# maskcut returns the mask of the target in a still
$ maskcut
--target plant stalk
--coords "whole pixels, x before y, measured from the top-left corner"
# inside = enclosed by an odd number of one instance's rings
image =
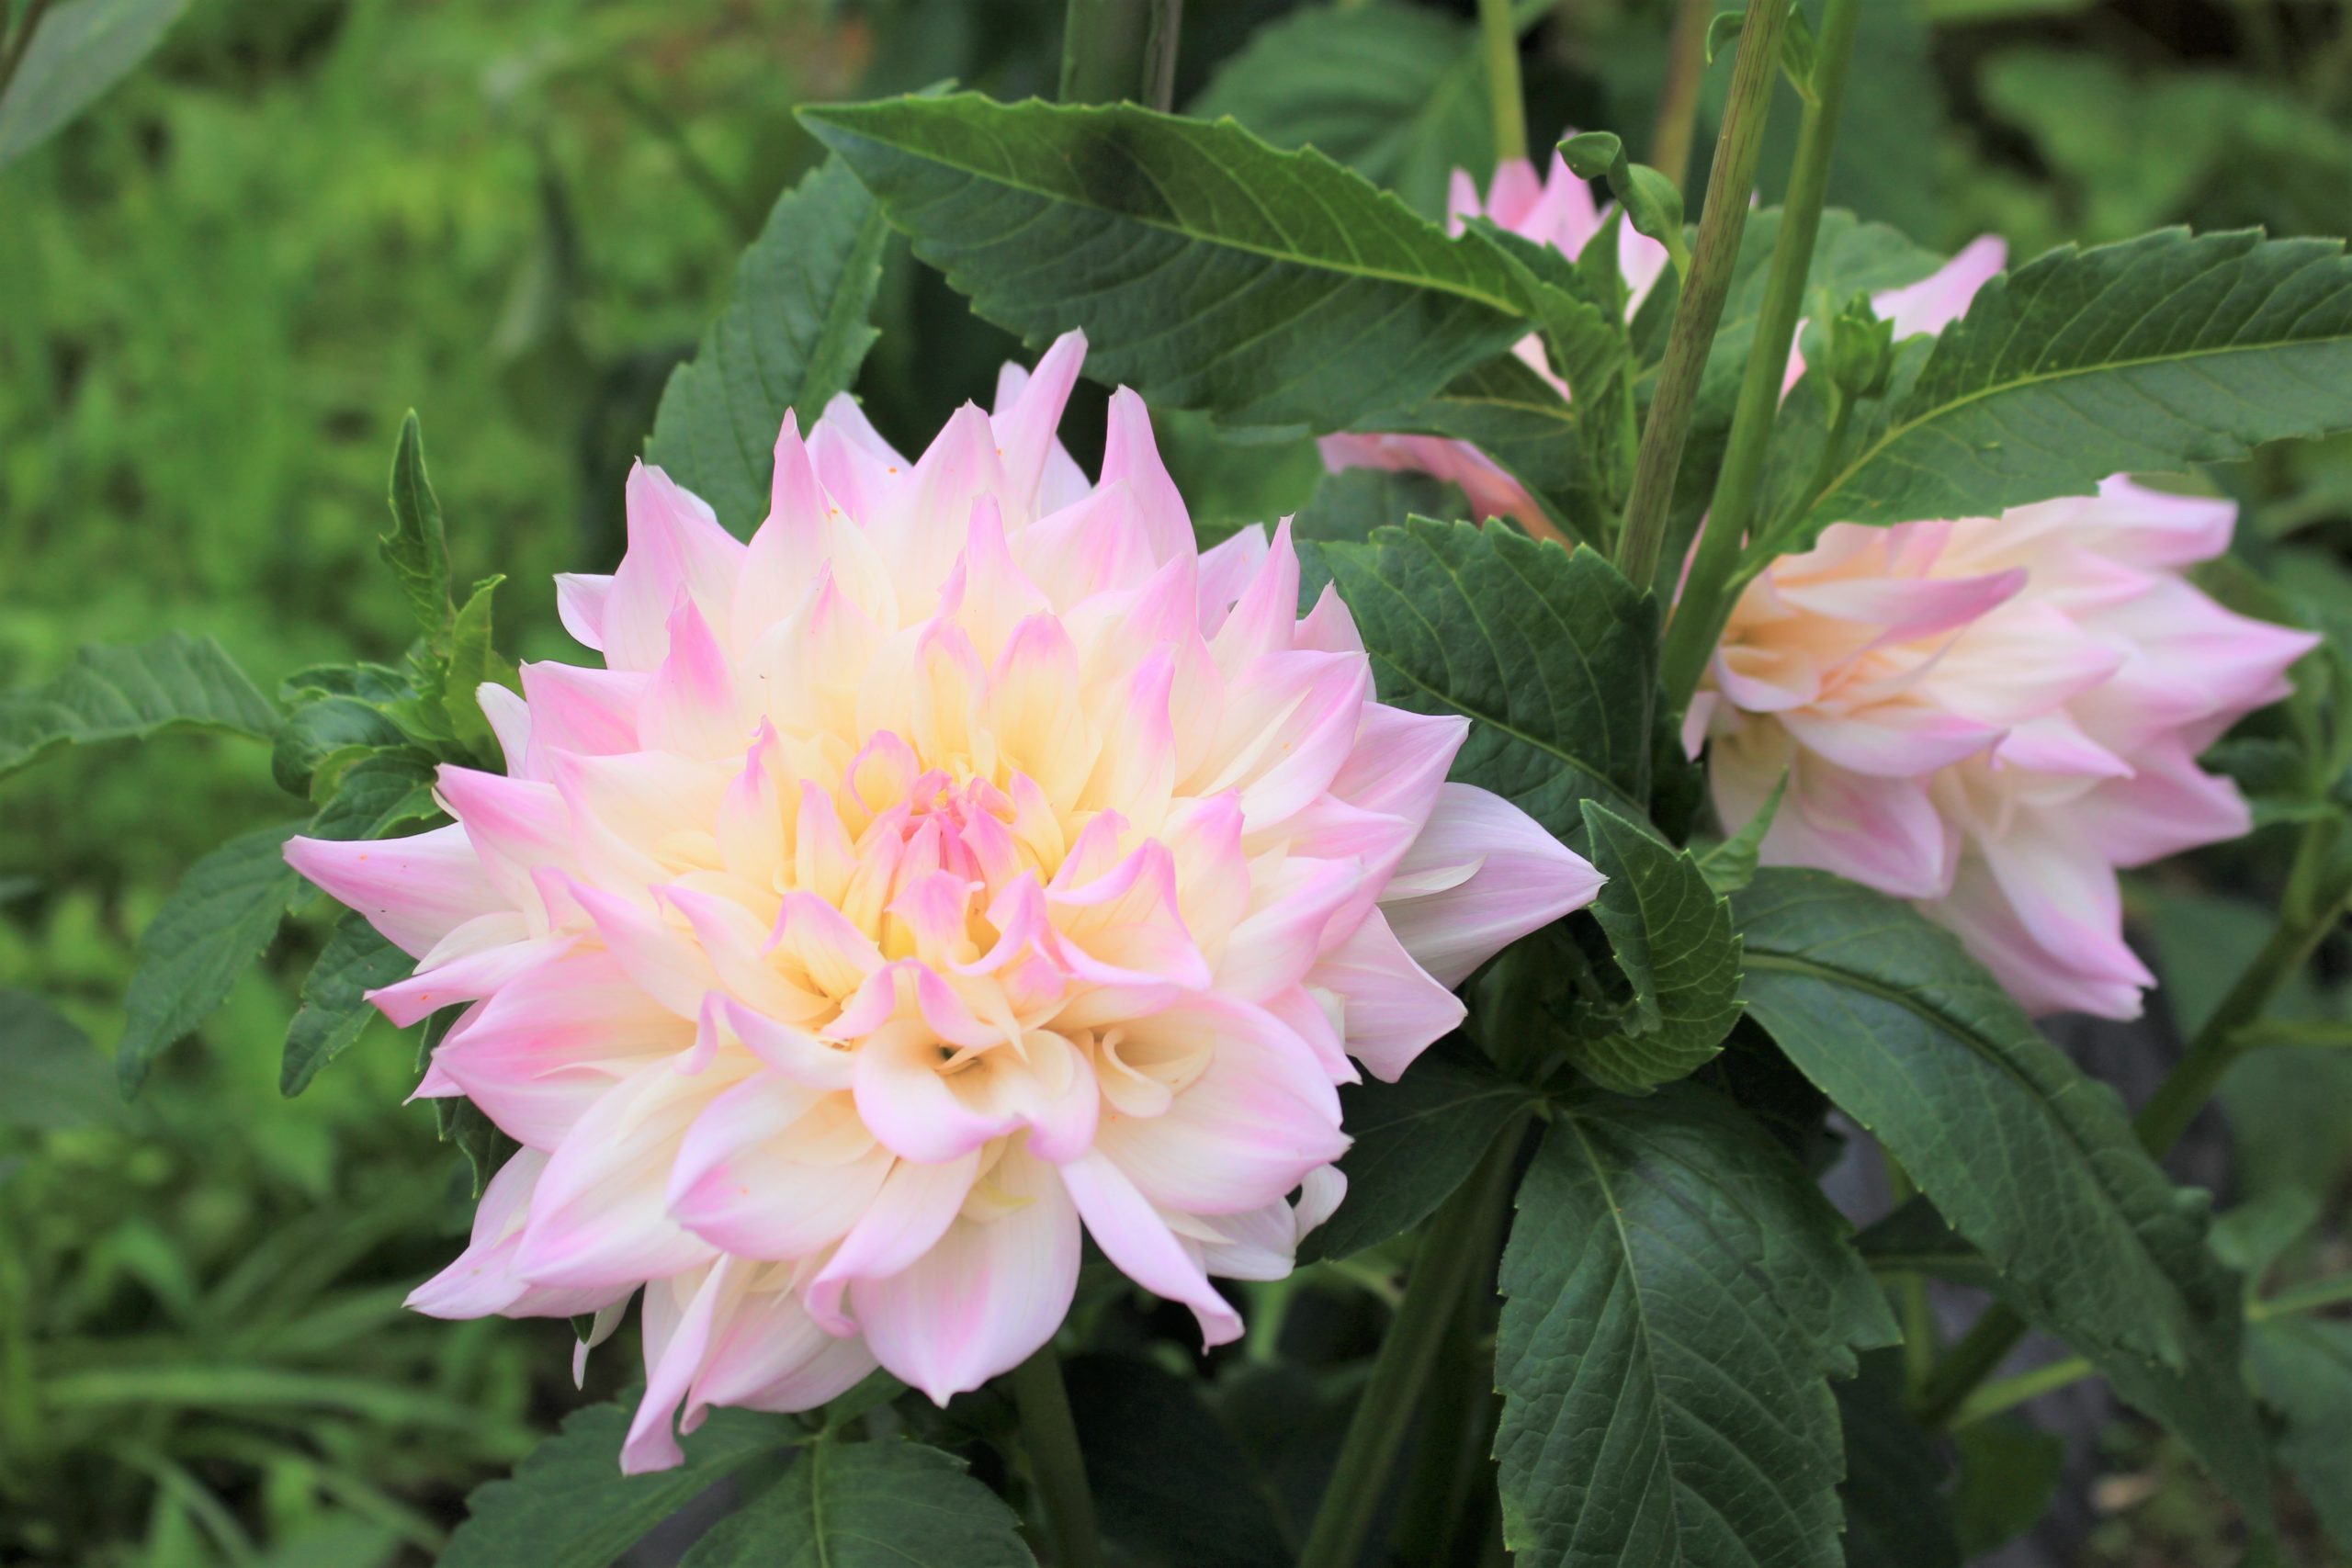
[[[0,36],[6,36],[5,45],[0,47],[0,96],[5,94],[27,54],[51,0],[28,0],[23,15],[11,34],[0,28]]]
[[[1166,113],[1172,106],[1182,0],[1068,0],[1058,93],[1060,101],[1072,104],[1134,102]]]
[[[1804,108],[1770,271],[1709,513],[1665,643],[1663,680],[1670,712],[1686,707],[1731,608],[1732,579],[1752,522],[1824,207],[1842,101],[1858,28],[1862,0],[1826,0],[1813,74],[1815,98]],[[1744,36],[1740,53],[1745,65],[1747,48]]]
[[[1690,276],[1683,286],[1640,446],[1615,562],[1636,587],[1646,587],[1656,575],[1677,475],[1706,360],[1724,304],[1747,215],[1748,202],[1779,73],[1780,42],[1787,14],[1786,0],[1748,0]]]
[[[1706,71],[1705,44],[1709,23],[1715,9],[1715,0],[1679,0],[1668,44],[1667,73],[1647,161],[1680,187],[1686,187],[1702,85]]]
[[[1528,157],[1528,150],[1519,49],[1519,30],[1512,0],[1478,0],[1478,16],[1490,94],[1494,150],[1498,164]]]
[[[2141,1144],[2154,1157],[2167,1154],[2247,1048],[2243,1032],[2258,1019],[2334,927],[2352,897],[2352,870],[2337,861],[2335,824],[2324,820],[2306,826],[2288,883],[2298,891],[2271,935],[2205,1021],[2134,1121]],[[2024,1319],[2005,1305],[1985,1312],[1933,1372],[1919,1393],[1918,1415],[1923,1424],[1934,1427],[1954,1425],[1982,1382],[1998,1368],[2028,1330]]]
[[[1388,1485],[1388,1477],[1438,1355],[1448,1325],[1465,1298],[1465,1276],[1489,1256],[1485,1239],[1501,1221],[1525,1122],[1516,1116],[1495,1139],[1471,1178],[1447,1200],[1426,1224],[1410,1279],[1358,1404],[1298,1563],[1300,1568],[1354,1568]]]
[[[1100,1544],[1086,1472],[1057,1351],[1050,1342],[1006,1376],[1018,1415],[1023,1441],[1055,1547],[1056,1568],[1101,1568]]]

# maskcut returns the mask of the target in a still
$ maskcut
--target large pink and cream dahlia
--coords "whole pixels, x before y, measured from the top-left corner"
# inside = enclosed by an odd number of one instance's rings
[[[1784,773],[1790,786],[1761,848],[1764,863],[1817,866],[1909,900],[1952,931],[2029,1010],[2135,1017],[2152,976],[2123,941],[2117,871],[2245,833],[2250,817],[2234,786],[2199,769],[2197,756],[2241,716],[2286,694],[2286,670],[2315,639],[2223,610],[2181,574],[2226,549],[2236,517],[2232,502],[2162,493],[2116,476],[2096,494],[2014,508],[1997,517],[1826,529],[1814,549],[1776,561],[1744,590],[1686,720],[1692,752],[1712,739],[1708,771],[1719,816],[1733,828],[1750,819]],[[2005,261],[1999,240],[1979,240],[1925,282],[1874,302],[1903,333],[1941,331]]]
[[[401,841],[292,841],[289,860],[420,961],[417,975],[373,998],[398,1022],[465,1003],[419,1093],[467,1096],[522,1145],[481,1200],[469,1247],[411,1301],[436,1316],[598,1314],[605,1332],[641,1288],[647,1388],[622,1457],[631,1472],[676,1463],[673,1416],[689,1430],[714,1404],[793,1411],[829,1400],[878,1363],[941,1401],[1018,1363],[1051,1337],[1071,1299],[1082,1227],[1136,1282],[1193,1309],[1211,1344],[1240,1327],[1209,1277],[1274,1279],[1340,1193],[1339,1083],[1397,1073],[1463,1015],[1449,988],[1505,943],[1589,899],[1595,872],[1504,801],[1443,779],[1465,725],[1380,705],[1347,608],[1328,592],[1303,620],[1288,530],[1250,531],[1202,556],[1135,394],[1114,395],[1101,481],[1091,485],[1054,435],[1085,347],[1073,333],[1028,374],[1008,367],[991,415],[969,404],[910,463],[839,398],[804,439],[788,417],[777,446],[771,514],[747,547],[655,468],[630,476],[628,555],[615,575],[560,580],[563,620],[603,665],[526,664],[522,696],[483,689],[509,773],[445,768],[438,789],[455,824]]]

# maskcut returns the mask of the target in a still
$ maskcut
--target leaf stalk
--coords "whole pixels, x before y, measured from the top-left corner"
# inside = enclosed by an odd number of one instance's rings
[[[1491,1255],[1486,1239],[1498,1225],[1507,1204],[1526,1118],[1520,1115],[1505,1124],[1474,1173],[1425,1224],[1411,1278],[1363,1391],[1299,1561],[1299,1568],[1353,1568],[1388,1488],[1388,1477],[1410,1425],[1410,1418],[1440,1355],[1447,1326],[1466,1300],[1470,1272]]]
[[[1662,676],[1671,711],[1686,707],[1729,612],[1741,547],[1750,529],[1823,211],[1842,101],[1859,24],[1861,0],[1827,0],[1813,74],[1815,94],[1804,110],[1781,224],[1716,487],[1693,561],[1668,632]],[[1739,63],[1747,65],[1751,43],[1749,31],[1743,31]]]
[[[1708,355],[1729,290],[1779,70],[1780,38],[1789,12],[1783,0],[1749,0],[1690,273],[1678,304],[1647,422],[1644,430],[1616,555],[1616,565],[1639,588],[1652,582],[1662,549],[1674,486]]]
[[[1497,164],[1527,158],[1528,149],[1518,39],[1520,31],[1512,0],[1478,0],[1478,18],[1490,91],[1494,148]]]
[[[1132,102],[1166,113],[1172,106],[1182,0],[1068,0],[1058,90],[1060,102],[1075,104]]]

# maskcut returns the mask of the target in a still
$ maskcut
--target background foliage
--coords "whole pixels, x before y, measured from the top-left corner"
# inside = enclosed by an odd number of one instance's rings
[[[376,561],[386,451],[411,404],[423,415],[460,584],[501,570],[502,645],[527,656],[560,649],[548,575],[616,556],[619,478],[650,430],[667,373],[720,315],[737,256],[820,150],[791,116],[799,102],[877,96],[952,78],[1007,101],[1050,89],[1058,6],[843,0],[190,0],[148,61],[43,146],[0,114],[0,691],[51,680],[83,642],[141,642],[167,624],[218,637],[263,687],[330,657],[395,660],[411,637],[411,604]],[[421,1323],[397,1303],[463,1232],[467,1180],[421,1109],[399,1110],[413,1064],[380,1024],[301,1100],[280,1097],[279,1056],[300,976],[334,937],[315,908],[127,1108],[107,1073],[136,941],[184,869],[223,839],[293,814],[263,750],[227,737],[169,736],[145,752],[81,747],[0,787],[0,1036],[38,1068],[40,1091],[0,1104],[0,1560],[51,1563],[382,1563],[433,1556],[474,1483],[506,1471],[571,1406],[561,1324]],[[2109,241],[2173,221],[2319,234],[2352,216],[2352,23],[2319,0],[1885,0],[1869,6],[1831,199],[1943,253],[1990,229],[2022,260],[2062,240]],[[1148,1359],[1144,1317],[1125,1299],[1092,1299],[1099,1341],[1138,1353],[1071,1371],[1091,1455],[1150,1412],[1236,1476],[1237,1513],[1205,1540],[1149,1487],[1149,1455],[1097,1461],[1106,1529],[1136,1562],[1278,1561],[1294,1546],[1345,1418],[1341,1368],[1367,1346],[1385,1268],[1378,1250],[1261,1294],[1250,1342],[1219,1361],[1211,1410]],[[1434,214],[1450,167],[1490,159],[1468,6],[1200,0],[1188,12],[1178,101],[1236,117],[1283,146],[1310,141]],[[2086,1564],[2227,1562],[2234,1518],[2166,1438],[2075,1420],[2072,1456],[2007,1423],[1972,1428],[1957,1508],[1962,1545],[1997,1544],[2003,1506],[2064,1475],[2064,1550]],[[2254,1258],[2299,1278],[2347,1261],[2342,1215],[2352,1156],[2352,1052],[2254,1054],[2235,1067],[2195,1176],[2290,1239]],[[987,387],[1013,344],[894,247],[865,256],[843,235],[845,264],[881,266],[880,333],[857,385],[880,427],[903,443]],[[2261,835],[2135,888],[2136,929],[2166,981],[2166,1027],[2192,1028],[2263,932],[2280,849]],[[2352,617],[2352,444],[2268,449],[2217,475],[2247,502],[2246,551],[2332,617]],[[1670,8],[1658,0],[1605,0],[1543,18],[1528,65],[1532,125],[1645,130]],[[1303,441],[1231,441],[1171,411],[1160,434],[1204,523],[1252,521],[1306,504],[1320,469]],[[2347,1357],[2339,1334],[2260,1338],[2256,1374],[2281,1402]],[[1478,1078],[1423,1080],[1467,1148],[1513,1110]],[[2352,1018],[2338,953],[2279,1011],[2315,1026]],[[1808,1324],[1811,1354],[1850,1359],[1868,1324]],[[1593,1178],[1546,1148],[1544,1177],[1568,1215]],[[977,1400],[925,1435],[948,1445],[1005,1416]],[[2285,1498],[2294,1551],[2328,1560],[2305,1502]],[[1101,393],[1081,393],[1068,439],[1091,451]],[[591,1372],[608,1393],[631,1356],[617,1346]],[[1656,1101],[1660,1147],[1677,1146],[1672,1095]],[[1505,1355],[1543,1326],[1505,1318]],[[2105,1039],[2125,1072],[2145,1037]],[[1870,1377],[1840,1389],[1851,1428]]]

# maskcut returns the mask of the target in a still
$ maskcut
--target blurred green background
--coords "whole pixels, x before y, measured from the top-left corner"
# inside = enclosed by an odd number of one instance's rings
[[[1060,6],[1046,0],[192,0],[156,54],[47,145],[0,171],[0,687],[42,679],[83,642],[138,640],[170,624],[216,635],[265,687],[309,661],[399,654],[407,612],[375,556],[390,444],[404,409],[420,411],[461,581],[501,570],[503,640],[526,656],[560,652],[549,572],[606,566],[617,550],[619,483],[667,376],[722,299],[734,255],[814,152],[790,117],[796,102],[899,91],[951,76],[1010,97],[1050,89]],[[458,1163],[412,1108],[412,1053],[383,1026],[300,1100],[279,1097],[277,1063],[298,976],[327,930],[315,909],[130,1106],[85,1103],[77,1116],[0,1106],[0,1562],[363,1564],[429,1560],[470,1485],[508,1467],[571,1401],[563,1324],[432,1324],[401,1314],[399,1298],[453,1249],[469,1209]],[[1991,229],[2019,255],[2178,221],[2304,233],[2352,229],[2352,8],[2335,0],[1875,0],[1833,197],[1947,250]],[[117,1036],[133,941],[183,868],[228,835],[297,814],[254,747],[180,736],[62,754],[0,787],[0,989],[36,993],[103,1048]],[[1670,9],[1666,0],[1567,0],[1530,39],[1531,127],[1606,126],[1645,140]],[[2285,1183],[2340,1201],[2352,1145],[2352,1055],[2258,1055],[2230,1087],[2237,1197]],[[916,441],[1013,348],[899,255],[864,390],[886,433]],[[2352,519],[2352,446],[2275,451],[2223,479],[2249,503],[2249,544],[2328,592]],[[2121,1433],[2108,1468],[2154,1484],[2109,1494],[2082,1562],[2160,1564],[2228,1562],[2227,1531],[2178,1461]],[[2267,848],[2258,840],[2144,888],[2139,909],[2185,1010],[2226,964]],[[1356,159],[1428,206],[1451,162],[1483,164],[1484,116],[1442,113],[1426,80],[1355,83],[1414,141]],[[1204,513],[1250,517],[1298,504],[1317,474],[1304,449],[1216,450],[1176,423],[1163,433]],[[1289,25],[1280,0],[1189,0],[1180,98],[1196,101],[1265,25]],[[2322,982],[2299,1005],[2340,1017],[2343,1000]],[[618,1380],[634,1350],[616,1345],[591,1377]]]

